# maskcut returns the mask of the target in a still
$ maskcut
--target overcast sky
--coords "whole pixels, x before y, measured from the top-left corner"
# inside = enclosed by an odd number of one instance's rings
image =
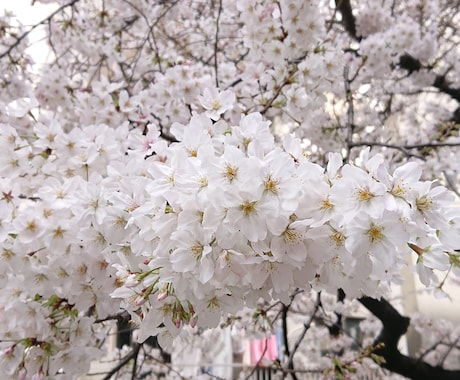
[[[10,10],[15,14],[23,25],[33,25],[39,22],[45,18],[57,8],[57,4],[40,4],[37,2],[32,6],[32,0],[0,0],[0,3],[3,3],[0,9],[0,14],[2,14],[4,10]],[[42,62],[46,59],[47,49],[35,43],[44,37],[45,34],[38,27],[29,37],[30,42],[34,42],[28,51],[33,55],[35,62]]]
[[[20,19],[23,23],[27,24],[31,24],[39,21],[46,17],[49,12],[57,8],[56,4],[41,4],[37,2],[31,7],[32,0],[2,0],[2,8],[13,11]]]

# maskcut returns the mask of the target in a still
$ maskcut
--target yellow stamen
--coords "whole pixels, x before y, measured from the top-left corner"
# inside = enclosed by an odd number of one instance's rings
[[[277,193],[278,195],[278,185],[280,184],[280,180],[272,178],[271,174],[270,176],[269,174],[264,181],[264,186],[265,192],[269,192],[276,195]]]
[[[384,228],[385,227],[377,225],[373,223],[372,223],[368,231],[367,230],[367,234],[371,243],[374,243],[384,238],[383,232]]]
[[[342,232],[335,230],[331,236],[330,234],[330,237],[335,244],[336,248],[339,248],[343,246],[346,239],[346,237]]]
[[[231,182],[236,178],[238,171],[238,167],[233,166],[229,164],[226,164],[225,173],[224,171],[224,176]]]
[[[373,198],[375,196],[370,190],[368,187],[363,187],[357,190],[357,197],[359,201],[366,202]]]
[[[258,202],[251,202],[247,201],[245,202],[238,207],[240,207],[240,211],[241,209],[246,217],[247,216],[255,211],[255,204]]]

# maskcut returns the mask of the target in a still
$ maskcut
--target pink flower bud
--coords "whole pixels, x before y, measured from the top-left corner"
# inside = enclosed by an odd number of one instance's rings
[[[166,299],[168,295],[167,292],[162,292],[158,294],[157,299],[160,302]]]
[[[27,373],[25,369],[21,369],[18,374],[18,375],[17,379],[20,380],[26,380],[27,376]]]
[[[146,302],[146,298],[145,298],[142,296],[138,296],[135,300],[135,304],[136,306],[140,306],[144,304]]]
[[[192,328],[196,327],[197,321],[198,321],[198,317],[195,313],[190,320],[190,325]]]
[[[12,355],[14,351],[15,345],[11,346],[4,350],[4,355],[7,356]]]
[[[42,371],[40,370],[41,371],[37,373],[32,376],[32,380],[42,380],[44,379],[44,375]]]

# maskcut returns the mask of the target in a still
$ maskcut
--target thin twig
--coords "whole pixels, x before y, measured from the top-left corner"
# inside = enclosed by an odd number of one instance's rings
[[[384,147],[401,151],[406,157],[413,157],[426,161],[426,158],[420,155],[414,154],[409,151],[407,147],[403,146],[386,143],[376,142],[354,142],[350,144],[350,148],[358,147],[363,146],[370,146],[368,147],[377,146]]]
[[[168,372],[171,372],[175,374],[175,377],[177,377],[181,379],[185,380],[187,379],[183,376],[182,376],[180,372],[174,369],[170,362],[165,362],[164,360],[160,360],[160,359],[153,356],[145,349],[145,345],[142,345],[142,349],[145,357],[155,362],[162,367],[166,368]],[[160,349],[160,353],[163,357],[162,353],[163,351],[160,346],[157,347]]]
[[[346,102],[348,104],[347,115],[347,123],[346,121],[347,135],[346,139],[347,149],[346,155],[343,162],[347,163],[350,158],[351,149],[353,145],[354,123],[354,109],[353,96],[350,85],[351,81],[349,78],[349,65],[347,64],[343,68],[344,86],[345,90]]]
[[[215,78],[216,88],[219,88],[218,67],[218,52],[219,32],[219,26],[220,18],[222,11],[222,0],[219,0],[218,15],[217,13],[216,26],[215,36],[214,49],[214,64]]]
[[[448,334],[444,334],[440,339],[439,341],[437,341],[434,343],[429,347],[422,352],[418,358],[418,361],[422,362],[427,355],[437,349],[437,347],[441,345],[442,344],[441,340],[444,339],[447,335]]]
[[[124,321],[128,321],[130,318],[130,316],[128,312],[126,311],[121,311],[121,312],[114,314],[109,315],[104,318],[95,320],[94,323],[102,323],[111,320]]]
[[[245,379],[245,380],[249,380],[255,372],[256,370],[260,368],[260,365],[262,362],[266,352],[267,352],[268,346],[268,340],[265,340],[265,344],[264,349],[257,362],[254,366],[252,370]]]
[[[444,169],[443,174],[445,179],[448,185],[452,192],[453,191],[459,198],[460,196],[460,194],[455,183],[446,172]]]
[[[386,147],[392,149],[400,150],[402,152],[407,156],[419,158],[420,159],[426,161],[426,158],[420,155],[414,154],[408,151],[414,149],[432,148],[447,147],[460,147],[460,143],[450,143],[446,142],[434,143],[425,143],[406,145],[399,145],[387,143],[366,141],[362,141],[358,142],[350,142],[350,148],[362,146],[377,146]]]
[[[56,10],[47,17],[38,23],[34,25],[27,31],[17,38],[15,42],[11,45],[9,47],[6,51],[1,54],[0,55],[0,59],[10,54],[14,48],[18,46],[29,34],[39,26],[49,22],[55,15],[59,13],[64,9],[68,7],[72,7],[75,4],[81,0],[73,0],[68,3],[63,5]]]
[[[284,79],[284,80],[278,87],[275,93],[271,98],[260,112],[262,115],[266,113],[269,110],[273,103],[280,94],[285,85],[289,84],[291,82],[291,78],[289,75],[289,77]]]
[[[301,334],[298,338],[292,350],[285,366],[284,367],[283,371],[292,367],[293,360],[295,354],[299,348],[301,343],[305,336],[307,332],[310,328],[313,321],[318,311],[321,304],[321,298],[320,293],[318,293],[314,309],[309,319],[303,326],[304,328]]]
[[[459,147],[460,145],[460,143],[456,143],[440,142],[438,143],[425,143],[421,144],[405,145],[404,148],[409,149],[415,149],[426,148],[433,147],[431,148],[442,147]]]
[[[444,363],[448,356],[454,348],[456,348],[458,341],[459,343],[460,337],[460,336],[456,338],[455,341],[448,345],[449,347],[443,356],[440,360],[438,364],[440,366],[444,366]]]

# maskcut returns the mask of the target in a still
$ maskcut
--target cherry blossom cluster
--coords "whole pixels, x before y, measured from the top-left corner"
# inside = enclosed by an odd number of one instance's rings
[[[458,87],[458,42],[452,31],[458,16],[447,1],[377,2],[370,13],[368,4],[354,4],[357,30],[344,30],[338,12],[329,2],[244,0],[215,2],[189,1],[174,2],[59,0],[60,11],[46,21],[53,62],[36,77],[29,72],[31,61],[25,51],[28,42],[22,25],[16,26],[10,14],[0,15],[0,235],[2,239],[0,265],[0,372],[13,379],[73,376],[86,372],[91,360],[101,354],[99,348],[108,328],[104,321],[127,309],[142,341],[155,334],[165,348],[188,327],[213,327],[262,301],[281,300],[288,303],[291,289],[335,291],[342,288],[349,297],[381,296],[392,284],[402,283],[401,270],[415,256],[415,269],[424,285],[443,290],[434,273],[439,270],[459,275],[459,209],[453,206],[454,196],[436,180],[443,172],[446,183],[455,189],[458,154],[449,147],[412,150],[399,144],[419,144],[431,141],[458,143],[458,127],[449,121],[459,101],[422,93],[433,84]],[[385,145],[380,154],[357,148],[362,145]],[[404,58],[414,65],[405,69]]]
[[[199,2],[160,3],[152,7],[141,1],[130,1],[127,5],[114,0],[105,0],[103,9],[99,9],[92,1],[79,0],[72,9],[65,9],[50,21],[50,41],[57,65],[42,73],[35,94],[42,107],[57,113],[70,124],[103,122],[110,125],[117,125],[117,113],[106,108],[115,94],[116,84],[103,99],[97,88],[108,77],[109,83],[123,84],[117,89],[126,88],[131,96],[133,108],[137,108],[137,97],[144,93],[141,109],[149,110],[132,119],[143,123],[155,119],[166,131],[172,122],[188,122],[191,110],[202,111],[196,97],[214,84],[223,89],[232,87],[238,99],[236,114],[258,111],[302,124],[302,129],[308,130],[311,139],[320,137],[319,127],[334,123],[324,113],[325,94],[342,94],[342,70],[344,55],[340,46],[331,43],[324,28],[326,13],[314,3],[301,1],[289,2],[243,1],[239,2],[223,1],[220,11],[218,31],[216,31],[216,7]],[[210,58],[209,40],[217,43],[215,55]],[[155,28],[148,30],[149,20],[155,20]],[[107,112],[91,112],[94,101],[96,108]]]
[[[332,290],[341,288],[353,298],[365,295],[380,296],[390,284],[402,281],[400,272],[410,253],[417,255],[417,270],[423,283],[436,285],[432,269],[449,270],[455,258],[458,213],[451,209],[453,197],[444,187],[420,179],[421,169],[417,163],[410,162],[389,173],[382,156],[363,156],[363,166],[343,165],[340,155],[331,155],[326,170],[305,158],[299,140],[286,137],[282,147],[276,146],[268,122],[256,113],[243,116],[236,126],[219,119],[215,124],[204,114],[195,114],[188,125],[174,124],[171,130],[180,142],[170,145],[166,152],[161,146],[159,158],[154,143],[146,141],[153,155],[144,160],[133,152],[127,156],[144,164],[143,168],[125,178],[127,188],[109,196],[111,207],[123,212],[130,238],[120,244],[136,258],[133,263],[125,256],[122,263],[116,263],[118,277],[123,284],[111,295],[125,299],[124,305],[140,325],[139,339],[144,341],[151,333],[166,337],[177,335],[184,324],[206,327],[217,326],[221,318],[231,314],[244,305],[252,307],[259,298],[285,300],[290,288],[308,288]]]
[[[89,350],[72,355],[79,348],[69,342],[95,347],[99,335],[91,333],[90,323],[119,311],[120,306],[129,311],[140,328],[138,335],[140,341],[157,334],[165,347],[186,326],[216,327],[221,320],[245,307],[252,307],[260,299],[287,299],[292,288],[333,290],[341,287],[351,297],[365,295],[380,296],[391,283],[400,281],[400,271],[408,254],[417,255],[417,269],[423,282],[430,286],[433,269],[448,270],[455,261],[458,212],[452,211],[452,197],[444,187],[420,180],[421,170],[417,163],[407,163],[392,172],[388,171],[382,156],[362,156],[362,166],[343,165],[340,155],[331,154],[326,169],[307,160],[299,140],[288,135],[280,147],[275,143],[269,122],[257,113],[243,115],[236,126],[220,118],[233,108],[234,94],[229,91],[220,92],[211,88],[199,98],[205,113],[193,115],[189,124],[174,123],[170,130],[179,142],[167,145],[155,129],[143,135],[139,129],[129,130],[126,124],[114,129],[103,125],[73,129],[68,134],[57,124],[36,124],[30,137],[18,135],[15,128],[3,124],[0,134],[3,155],[0,171],[2,178],[2,272],[3,364],[10,375],[70,373],[63,361],[83,372],[95,354]],[[23,315],[34,315],[26,324]],[[217,101],[208,102],[211,94]]]
[[[102,352],[98,347],[106,335],[108,329],[102,325],[94,325],[95,318],[119,312],[119,305],[111,301],[109,294],[115,287],[112,269],[102,256],[98,239],[92,226],[96,216],[100,189],[95,182],[89,183],[87,175],[96,176],[106,175],[107,154],[120,154],[120,143],[125,136],[119,139],[115,151],[109,148],[109,139],[115,137],[107,126],[102,136],[107,144],[105,155],[98,155],[95,130],[72,130],[72,134],[66,134],[56,123],[49,127],[37,123],[31,136],[20,136],[15,128],[2,124],[0,130],[0,146],[4,153],[0,165],[1,179],[0,183],[2,223],[1,232],[2,239],[0,281],[3,291],[0,297],[1,341],[1,372],[10,378],[28,379],[34,376],[52,376],[62,372],[69,376],[76,376],[87,371],[90,361],[99,356]]]
[[[439,122],[448,119],[455,108],[446,98],[424,96],[420,99],[415,95],[432,86],[438,74],[444,75],[453,88],[458,88],[455,42],[452,37],[455,14],[449,5],[435,1],[415,2],[376,2],[373,6],[354,4],[356,23],[355,36],[346,36],[338,25],[337,11],[326,2],[294,1],[223,1],[220,6],[191,1],[173,3],[163,2],[150,6],[139,0],[126,3],[115,0],[105,0],[102,7],[92,1],[80,0],[50,20],[50,41],[56,62],[52,70],[44,73],[36,93],[43,107],[48,107],[72,124],[83,119],[100,120],[111,125],[117,124],[119,118],[113,110],[97,113],[90,111],[87,105],[96,102],[104,110],[114,94],[104,99],[94,98],[92,88],[107,75],[111,83],[121,83],[134,98],[144,91],[142,111],[137,119],[142,123],[155,119],[166,132],[173,121],[186,123],[193,110],[202,111],[196,96],[214,84],[223,89],[232,87],[237,97],[236,123],[240,113],[259,111],[270,118],[279,117],[301,138],[306,138],[316,151],[315,160],[324,159],[324,152],[339,150],[350,141],[346,132],[347,115],[344,111],[343,80],[350,80],[350,90],[354,92],[356,132],[352,139],[390,143],[422,143],[435,139],[439,131]],[[409,73],[401,67],[400,58],[405,55],[417,61],[418,68]],[[439,161],[434,151],[423,155],[434,161]],[[414,126],[422,130],[415,136],[409,130]],[[343,66],[349,65],[349,72],[344,79]],[[422,112],[419,107],[432,104]]]

